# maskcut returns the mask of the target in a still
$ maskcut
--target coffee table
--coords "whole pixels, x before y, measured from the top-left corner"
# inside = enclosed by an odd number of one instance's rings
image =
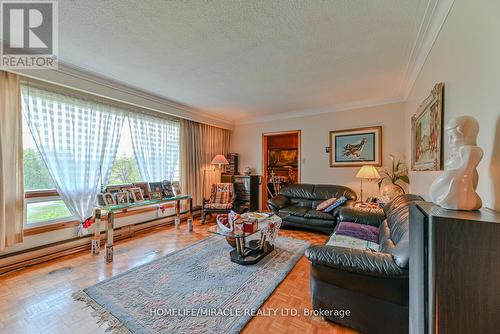
[[[230,260],[235,263],[242,265],[250,265],[258,262],[274,250],[274,240],[278,233],[281,225],[281,218],[275,215],[272,215],[258,223],[258,229],[254,232],[243,232],[236,234],[232,231],[227,231],[223,230],[217,225],[209,227],[208,232],[225,237],[228,241],[234,238],[235,244],[235,249],[230,251]],[[248,240],[245,239],[253,235],[258,235],[258,239]]]

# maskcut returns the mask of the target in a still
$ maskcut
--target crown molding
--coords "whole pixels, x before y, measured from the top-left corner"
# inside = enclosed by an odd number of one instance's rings
[[[397,97],[393,98],[381,99],[353,102],[340,105],[327,106],[320,108],[307,109],[289,112],[277,113],[265,116],[246,119],[238,121],[235,121],[235,126],[242,125],[259,123],[280,120],[304,117],[338,112],[379,106],[404,102],[403,98]]]
[[[60,60],[57,69],[19,70],[10,71],[24,76],[92,94],[113,100],[177,117],[195,121],[223,128],[232,129],[234,125],[231,121],[218,117],[212,115],[194,107],[177,102],[146,91],[142,89],[125,84],[113,78],[105,77],[83,68],[75,66]]]
[[[419,31],[412,47],[407,65],[404,79],[401,88],[401,95],[403,100],[406,101],[415,83],[440,32],[453,5],[454,0],[429,0],[427,4],[425,13],[419,28]]]

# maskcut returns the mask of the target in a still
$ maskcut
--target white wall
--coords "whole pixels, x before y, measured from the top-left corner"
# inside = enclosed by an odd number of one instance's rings
[[[421,101],[428,95],[434,84],[441,81],[445,83],[444,114],[445,123],[455,116],[468,115],[476,117],[480,124],[480,133],[478,139],[478,145],[483,148],[485,155],[478,168],[480,178],[478,190],[485,206],[500,210],[500,40],[499,36],[500,28],[500,1],[496,0],[471,1],[467,0],[456,0],[416,81],[405,104],[406,122],[406,133],[410,131],[411,117],[416,111]],[[421,194],[427,198],[429,186],[440,172],[411,172],[411,192]],[[407,156],[410,157],[411,142],[407,135]],[[445,139],[445,158],[449,155]]]
[[[258,175],[262,173],[262,133],[289,130],[301,130],[301,183],[336,184],[347,185],[359,193],[359,180],[354,177],[359,168],[353,167],[329,167],[329,154],[325,152],[325,147],[329,145],[329,131],[370,126],[382,126],[383,138],[383,164],[389,163],[389,153],[401,156],[405,153],[405,140],[408,136],[404,133],[404,105],[399,103],[381,106],[334,112],[310,116],[271,121],[262,123],[235,125],[232,140],[232,151],[240,154],[240,171],[246,166],[252,166]],[[378,194],[377,183],[365,184],[363,197],[370,194]]]

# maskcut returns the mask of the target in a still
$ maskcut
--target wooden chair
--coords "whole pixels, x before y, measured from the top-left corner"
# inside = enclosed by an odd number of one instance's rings
[[[210,199],[206,201],[204,200],[202,211],[202,224],[204,224],[206,220],[206,215],[214,213],[221,214],[230,212],[234,207],[235,198],[234,183],[217,183],[212,185]]]

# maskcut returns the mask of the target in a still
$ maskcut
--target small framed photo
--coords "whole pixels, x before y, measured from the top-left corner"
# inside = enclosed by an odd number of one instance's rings
[[[150,183],[149,184],[151,193],[152,192],[158,192],[162,193],[163,191],[162,182],[152,182]]]
[[[138,187],[142,189],[143,194],[144,198],[149,198],[149,195],[151,191],[150,187],[148,182],[135,182],[137,183],[133,183],[134,188],[135,187]]]
[[[109,193],[113,194],[121,191],[121,187],[122,189],[123,185],[109,185],[107,186],[106,187],[104,193]]]
[[[121,191],[123,192],[117,192],[115,196],[116,200],[116,203],[119,205],[124,205],[129,204],[129,192],[125,191]]]
[[[179,196],[182,195],[181,187],[180,186],[180,182],[178,181],[174,181],[173,180],[172,185],[173,192],[175,196]]]
[[[104,194],[105,193],[99,193],[97,196],[97,205],[100,207],[105,207],[107,206],[105,201]]]
[[[165,197],[170,198],[175,196],[172,187],[172,183],[169,181],[168,180],[164,180],[163,182],[162,180],[163,193]]]
[[[150,192],[150,199],[153,200],[161,200],[162,198],[162,194],[161,192],[153,191],[155,192]]]
[[[141,188],[137,187],[133,188],[132,188],[129,190],[132,194],[132,196],[135,202],[140,202],[144,201],[144,197]]]
[[[104,199],[105,205],[106,207],[116,205],[116,202],[114,197],[112,193],[105,193],[104,195]]]
[[[128,185],[124,185],[120,186],[120,190],[118,190],[122,192],[126,191],[129,191],[134,188],[136,188],[133,185],[129,184]]]

